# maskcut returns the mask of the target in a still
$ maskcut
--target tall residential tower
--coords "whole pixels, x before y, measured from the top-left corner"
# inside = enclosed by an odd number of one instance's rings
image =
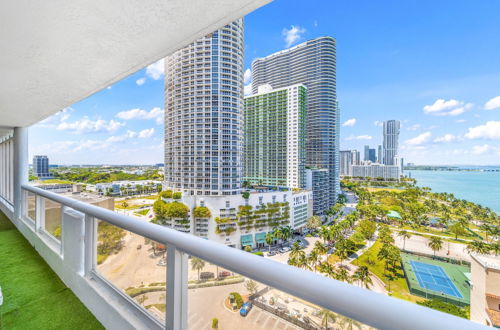
[[[307,89],[301,84],[294,85],[274,90],[269,84],[259,86],[259,93],[245,98],[244,129],[244,180],[254,185],[261,185],[294,188],[305,188],[305,146]]]
[[[167,188],[183,191],[190,195],[234,195],[240,193],[242,170],[241,158],[242,154],[243,124],[243,64],[244,42],[243,19],[239,19],[176,52],[165,59],[165,184]]]
[[[400,165],[395,163],[394,159],[398,154],[398,144],[400,129],[400,121],[396,120],[388,120],[383,122],[383,165]]]
[[[321,168],[329,170],[325,184],[327,196],[327,208],[335,203],[338,194],[339,181],[338,140],[339,136],[338,123],[338,113],[336,89],[336,40],[331,37],[319,37],[290,48],[253,61],[252,66],[252,74],[253,78],[252,87],[253,93],[257,93],[259,85],[269,84],[275,88],[281,88],[296,84],[304,84],[308,90],[306,157],[306,165],[313,168]],[[319,212],[325,212],[325,208]]]

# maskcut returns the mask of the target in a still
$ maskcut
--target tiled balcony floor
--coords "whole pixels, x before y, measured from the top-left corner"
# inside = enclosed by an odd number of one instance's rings
[[[98,321],[63,282],[59,278],[26,240],[14,227],[4,214],[0,212],[0,285],[2,289],[4,300],[3,304],[0,308],[0,330],[22,329],[104,329]]]

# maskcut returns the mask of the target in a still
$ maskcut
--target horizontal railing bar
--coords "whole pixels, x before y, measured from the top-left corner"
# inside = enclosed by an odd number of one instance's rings
[[[405,301],[387,296],[284,264],[214,242],[141,220],[82,202],[28,185],[22,185],[24,189],[110,223],[126,230],[164,244],[173,244],[179,250],[253,279],[257,281],[327,309],[376,328],[388,329],[484,329],[484,326],[455,316],[430,309]]]

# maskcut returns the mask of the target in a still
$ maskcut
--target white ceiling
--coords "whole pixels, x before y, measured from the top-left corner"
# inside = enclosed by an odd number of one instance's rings
[[[149,64],[267,3],[271,0],[87,0],[4,0],[0,5],[0,127],[29,126],[139,70]]]

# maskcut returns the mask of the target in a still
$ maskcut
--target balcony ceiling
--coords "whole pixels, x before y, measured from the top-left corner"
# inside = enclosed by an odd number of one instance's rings
[[[271,1],[267,0],[120,0],[102,1],[98,0],[78,1],[57,0],[47,1],[23,0],[5,0],[0,5],[0,117],[0,127],[29,126],[106,87],[205,35]]]

